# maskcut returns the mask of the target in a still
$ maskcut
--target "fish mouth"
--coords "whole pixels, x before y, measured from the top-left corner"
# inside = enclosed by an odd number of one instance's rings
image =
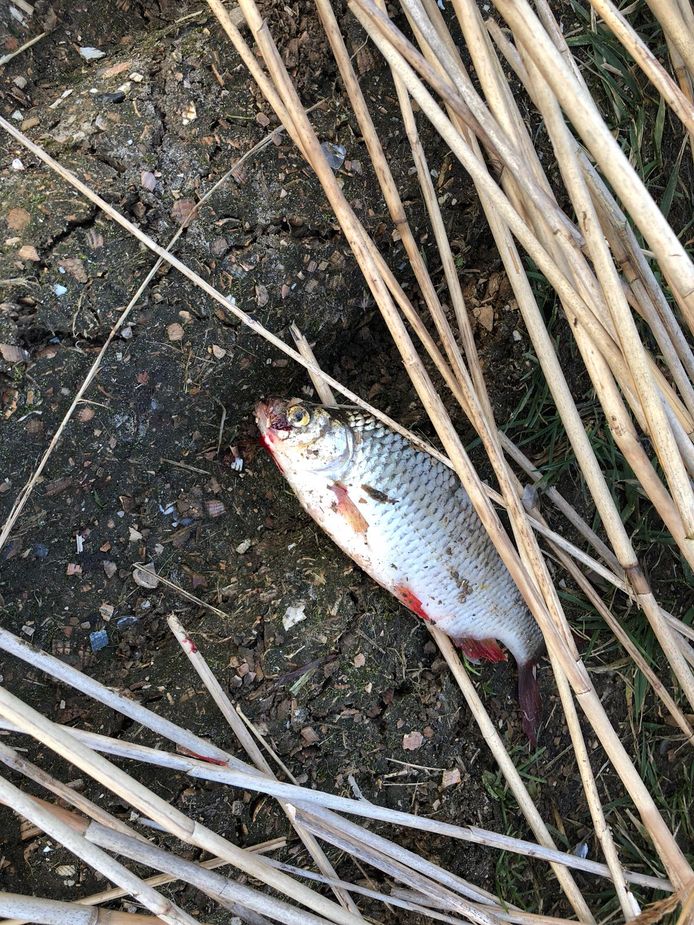
[[[255,407],[255,416],[256,422],[262,436],[267,437],[279,432],[285,435],[291,430],[286,414],[287,403],[284,399],[271,397],[258,401]]]

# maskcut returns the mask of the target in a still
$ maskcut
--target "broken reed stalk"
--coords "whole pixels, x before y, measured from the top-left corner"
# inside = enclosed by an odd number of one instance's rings
[[[275,778],[273,771],[239,716],[200,652],[178,619],[172,615],[166,621],[182,649],[215,703],[258,771],[265,775]],[[281,800],[280,805],[304,845],[322,873],[328,878],[337,879],[337,874],[315,838],[304,830],[296,821],[294,807]],[[348,893],[339,889],[335,891],[338,901],[357,916],[362,916]]]
[[[334,813],[345,813],[362,818],[379,820],[400,827],[411,828],[540,860],[611,879],[612,875],[606,864],[581,858],[563,851],[477,827],[456,825],[381,806],[365,800],[358,800],[278,781],[237,769],[219,766],[206,761],[92,733],[79,729],[70,729],[75,739],[94,751],[141,762],[183,773],[196,780],[205,780],[252,791],[283,799],[298,806],[304,819],[315,813],[337,827],[348,821]],[[633,871],[624,871],[628,882],[652,889],[672,891],[672,885],[667,880]],[[26,731],[14,720],[2,721],[2,727],[16,732]],[[68,727],[53,724],[59,731],[67,731]]]
[[[337,407],[337,402],[331,388],[323,376],[317,376],[309,370],[307,370],[314,388],[322,404],[327,407],[333,408]],[[311,347],[308,341],[295,323],[290,324],[290,331],[298,351],[307,362],[318,369],[318,363]]]
[[[0,892],[0,915],[5,919],[21,919],[41,925],[152,925],[159,920],[153,916],[85,907],[74,902],[59,901],[14,893]],[[0,925],[7,925],[4,921]]]
[[[101,874],[124,889],[154,914],[169,925],[197,925],[197,920],[153,889],[145,885],[141,879],[100,849],[90,844],[64,820],[56,816],[6,780],[0,776],[0,801],[7,803],[16,811]]]
[[[608,418],[619,422],[618,426],[611,426],[612,433],[619,448],[636,474],[659,515],[669,530],[690,566],[694,568],[694,549],[691,542],[686,538],[683,525],[673,502],[662,483],[642,445],[604,364],[598,368],[599,357],[595,356],[588,343],[583,339],[584,349],[589,355],[585,359],[588,369],[595,381],[599,396]],[[488,26],[504,56],[510,62],[532,99],[535,92],[526,70],[517,53],[494,23],[489,22]],[[614,522],[607,520],[605,526],[623,532],[619,516]],[[641,254],[642,266],[638,265],[645,285],[649,287],[648,274],[642,272],[647,266]],[[667,304],[653,278],[650,293],[655,297],[656,292],[660,294],[660,299]],[[564,306],[570,320],[575,316],[564,301]],[[593,170],[593,188],[598,184],[597,175]],[[673,318],[674,327],[679,329]],[[582,338],[579,332],[577,339]]]
[[[609,0],[589,0],[590,4],[605,24],[629,53],[643,71],[671,109],[683,123],[690,135],[694,135],[694,107],[633,28],[620,10]]]
[[[387,17],[369,0],[351,0],[350,6],[381,51],[399,71],[416,101],[473,179],[481,197],[489,197],[506,224],[559,294],[572,324],[584,324],[593,341],[605,350],[610,362],[618,371],[620,382],[641,425],[646,427],[641,407],[628,383],[630,379],[620,350],[604,330],[596,317],[548,252],[489,175],[486,166],[442,112],[401,55],[405,55],[421,72],[429,74],[431,68]],[[690,563],[694,568],[694,541],[688,540],[677,509],[672,505],[675,521],[668,525]],[[454,105],[456,90],[450,82],[444,83],[435,75],[426,77],[443,94],[447,104]],[[618,424],[613,431],[617,439],[623,429],[634,430],[625,411],[617,415]],[[560,245],[564,239],[549,232],[549,240]],[[680,435],[682,447],[689,446],[690,457],[693,451],[685,435]],[[597,282],[588,277],[586,281],[592,285],[592,294],[597,294]],[[588,271],[586,263],[583,274],[585,278]],[[582,259],[575,249],[570,252]],[[384,35],[394,46],[384,42]],[[694,458],[687,460],[694,467]],[[554,378],[547,378],[551,386]]]
[[[42,800],[37,800],[47,811],[61,818],[93,843],[97,843],[88,834],[87,828],[81,820],[85,817],[125,837],[130,841],[136,840],[140,842],[143,851],[151,853],[152,844],[141,835],[81,794],[66,786],[43,770],[17,754],[13,749],[0,745],[0,759],[9,767],[44,787],[69,805],[78,809],[82,816],[68,813],[64,810]],[[262,911],[272,915],[273,908],[268,906],[263,895],[247,888],[237,889],[237,883],[229,881],[226,891],[227,908],[245,921],[250,922],[254,912]],[[192,879],[182,878],[187,882],[192,882],[203,888],[196,880],[197,869],[200,865],[190,865],[188,872],[193,874]],[[108,845],[99,842],[99,847],[109,849]],[[157,865],[143,861],[150,867]],[[284,905],[277,908],[283,913]],[[264,917],[261,922],[268,923]]]
[[[363,925],[363,920],[266,864],[264,859],[238,847],[201,824],[192,820],[62,729],[20,701],[6,690],[0,688],[0,714],[94,778],[121,798],[183,841],[228,860],[236,868],[312,910],[330,921],[344,925]]]
[[[494,0],[494,4],[513,31],[522,41],[597,163],[655,254],[673,293],[678,295],[678,299],[690,328],[694,331],[694,267],[677,237],[646,189],[602,119],[592,99],[552,42],[526,0]],[[659,10],[672,10],[675,5],[668,0],[658,3]],[[652,8],[657,4],[651,0]]]
[[[112,888],[74,900],[76,905],[85,906],[93,906],[123,898],[129,895],[126,891],[119,888]],[[261,852],[276,850],[286,846],[286,841],[283,837],[248,847],[250,851]],[[177,879],[164,874],[159,874],[142,880],[147,885],[153,887],[169,884]],[[208,870],[212,870],[222,866],[228,866],[228,862],[219,858],[212,858],[208,860],[200,862],[200,866]],[[0,925],[30,925],[31,919],[17,918],[0,920]]]
[[[689,73],[694,77],[694,33],[692,29],[691,10],[689,17],[685,18],[684,7],[680,8],[677,0],[647,0],[648,5],[661,26],[665,34],[677,49],[684,62]]]
[[[179,881],[190,884],[208,896],[224,908],[250,925],[271,925],[267,917],[286,925],[328,925],[329,920],[301,909],[292,906],[282,900],[267,895],[229,878],[204,868],[200,864],[182,858],[151,843],[105,825],[72,814],[72,823],[89,843],[134,862],[163,872]]]
[[[679,850],[674,844],[671,834],[665,834],[667,828],[652,799],[646,796],[647,791],[598,702],[593,687],[587,684],[583,689],[575,683],[575,676],[569,675],[572,685],[596,732],[614,763],[616,768],[637,806],[644,810],[643,798],[648,801],[649,807],[646,813],[649,821],[644,821],[652,836],[658,831],[655,841],[664,838],[658,847],[659,852],[663,848],[680,872],[679,876],[686,882],[692,871],[683,865]],[[372,29],[372,36],[385,56],[389,57],[390,47]],[[442,133],[452,148],[456,149],[458,138],[446,131],[445,123],[439,122],[443,129]],[[473,160],[469,159],[470,168],[467,163],[463,163],[473,176],[476,172],[482,183],[484,179],[477,169]],[[426,108],[417,96],[417,83],[416,79],[408,87],[422,108]],[[364,22],[365,17],[360,16],[361,8],[366,5],[362,0],[359,5],[351,4],[358,17]],[[511,224],[515,221],[513,212],[507,209],[504,218]],[[545,632],[546,624],[541,617],[537,620]],[[405,66],[403,72],[414,78],[412,72]],[[504,200],[497,196],[497,202],[503,204]],[[669,867],[671,873],[676,869]],[[565,671],[570,666],[564,665]]]

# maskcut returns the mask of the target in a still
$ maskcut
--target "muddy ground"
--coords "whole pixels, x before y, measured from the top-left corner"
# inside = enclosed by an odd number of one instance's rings
[[[251,407],[263,394],[313,394],[303,373],[173,270],[161,269],[116,338],[1,554],[2,625],[222,746],[235,750],[231,735],[170,634],[165,618],[173,612],[182,620],[219,678],[303,784],[350,795],[349,775],[373,801],[437,818],[528,835],[456,686],[422,625],[346,560],[305,516],[257,442]],[[196,201],[278,124],[211,17],[180,4],[126,3],[35,7],[53,30],[42,42],[13,61],[2,73],[2,113],[160,244],[167,244]],[[19,349],[1,361],[0,509],[3,520],[30,475],[117,318],[154,262],[153,255],[6,136],[2,140],[0,219],[2,224],[0,342]],[[278,137],[244,163],[204,204],[175,247],[176,255],[288,343],[291,321],[302,327],[327,371],[403,422],[431,433],[320,188],[288,140]],[[468,182],[444,150],[433,144],[431,157],[484,361],[489,368],[498,418],[504,422],[520,403],[533,369],[528,342]],[[407,287],[404,259],[312,12],[299,0],[266,8],[307,106],[322,101],[312,117],[322,140],[344,146],[347,159],[338,173],[346,194]],[[595,842],[546,665],[541,672],[548,721],[537,753],[531,752],[519,727],[511,666],[480,668],[479,689],[565,849],[585,841],[595,858]],[[0,880],[4,888],[52,896],[84,895],[102,887],[99,878],[0,808]],[[137,768],[141,779],[187,813],[245,845],[290,832],[270,800]],[[496,857],[482,848],[402,831],[400,841],[485,887],[523,897],[529,908],[567,911],[543,867]],[[153,745],[152,735],[10,658],[0,657],[4,684],[55,720]],[[391,84],[347,17],[343,25],[415,227],[425,228]],[[618,668],[600,663],[596,680],[618,724],[628,712]],[[133,580],[134,563],[153,563],[157,573],[216,608],[203,609],[164,585],[147,588]],[[38,761],[68,781],[82,775],[34,749]],[[364,875],[331,851],[345,880]],[[568,473],[562,488],[580,504],[580,486]],[[10,22],[4,52],[26,33]],[[183,904],[211,916],[200,896],[190,894]],[[422,746],[408,752],[403,738],[421,732]],[[106,53],[87,63],[78,50],[86,46]],[[107,799],[108,808],[127,819],[127,806]],[[281,856],[304,863],[294,842]],[[425,229],[420,231],[423,249],[435,261]],[[292,607],[306,616],[287,628]],[[363,910],[388,918],[366,902]],[[392,921],[417,922],[400,913]],[[183,887],[169,888],[179,902]]]

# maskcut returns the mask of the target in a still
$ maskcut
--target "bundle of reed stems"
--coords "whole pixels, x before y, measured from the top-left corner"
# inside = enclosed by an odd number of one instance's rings
[[[137,721],[188,752],[183,756],[60,727],[5,690],[0,691],[3,728],[35,738],[132,805],[145,821],[214,856],[204,865],[180,860],[2,745],[0,759],[73,807],[70,811],[28,796],[7,781],[0,781],[0,798],[166,922],[195,921],[147,882],[136,877],[114,854],[190,883],[246,921],[363,923],[359,895],[445,922],[560,922],[555,918],[525,911],[344,817],[344,813],[450,836],[548,862],[579,922],[596,921],[573,873],[577,870],[609,879],[624,922],[641,918],[634,886],[675,893],[660,909],[681,908],[681,923],[693,912],[694,872],[607,715],[577,648],[546,559],[553,556],[596,609],[647,679],[690,748],[694,732],[677,696],[694,705],[694,632],[658,604],[582,421],[524,264],[527,255],[555,292],[615,442],[687,566],[694,567],[694,360],[685,331],[694,328],[694,264],[604,121],[547,0],[492,0],[498,17],[484,20],[474,0],[451,0],[452,12],[473,69],[468,70],[436,0],[401,0],[397,23],[380,0],[348,0],[349,9],[388,65],[447,287],[446,301],[423,260],[330,0],[314,1],[392,220],[415,274],[426,316],[409,299],[343,193],[255,0],[241,0],[233,14],[218,0],[208,5],[293,142],[316,174],[399,351],[406,371],[444,449],[441,454],[323,372],[299,331],[291,348],[149,237],[4,119],[0,126],[156,254],[158,262],[118,322],[114,334],[163,260],[272,344],[307,369],[323,402],[334,404],[333,390],[387,422],[453,467],[542,631],[604,865],[560,852],[449,639],[430,628],[536,841],[524,841],[466,826],[454,826],[299,787],[281,763],[289,782],[278,781],[270,761],[180,625],[172,619],[172,630],[252,763],[248,765],[1,630],[0,648]],[[524,504],[519,470],[534,483],[542,476],[529,458],[497,427],[446,227],[419,132],[424,117],[468,173],[476,189],[534,350],[604,532],[601,538],[555,488],[545,495],[587,545],[583,549],[549,527],[537,507]],[[101,754],[156,764],[195,777],[275,797],[319,871],[293,870],[262,853],[242,849],[174,809]],[[648,0],[666,38],[676,82],[610,0],[590,0],[593,10],[624,46],[694,142],[694,17],[688,0]],[[657,878],[624,869],[593,771],[579,710],[631,799],[666,877]],[[594,583],[596,575],[632,600],[652,629],[671,675],[662,680],[637,649]],[[109,918],[81,907],[101,902],[102,896],[67,905],[0,894],[0,914],[41,922]],[[521,84],[543,121],[561,174],[562,195],[552,186],[517,102],[510,75]],[[388,893],[340,880],[320,842],[335,846],[380,871],[392,886]],[[483,484],[451,420],[454,405],[460,407],[478,435],[497,480],[498,492]],[[97,372],[103,349],[36,472],[19,496],[0,536],[4,544],[75,407]],[[225,863],[275,892],[268,893],[211,870]],[[302,878],[331,887],[334,901],[301,883]],[[504,506],[512,529],[507,532],[493,504]],[[440,391],[427,370],[433,365],[446,387]],[[255,50],[240,30],[247,25]]]

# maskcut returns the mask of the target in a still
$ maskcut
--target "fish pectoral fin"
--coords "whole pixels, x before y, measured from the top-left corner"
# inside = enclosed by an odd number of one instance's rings
[[[495,662],[507,661],[507,655],[496,640],[492,638],[482,639],[475,639],[471,637],[458,637],[454,639],[455,644],[461,649],[468,659],[474,662],[484,661]]]
[[[349,526],[355,533],[364,534],[367,532],[369,525],[366,520],[350,497],[346,488],[341,482],[335,482],[329,489],[335,494],[336,500],[334,508],[337,513],[346,521]]]

